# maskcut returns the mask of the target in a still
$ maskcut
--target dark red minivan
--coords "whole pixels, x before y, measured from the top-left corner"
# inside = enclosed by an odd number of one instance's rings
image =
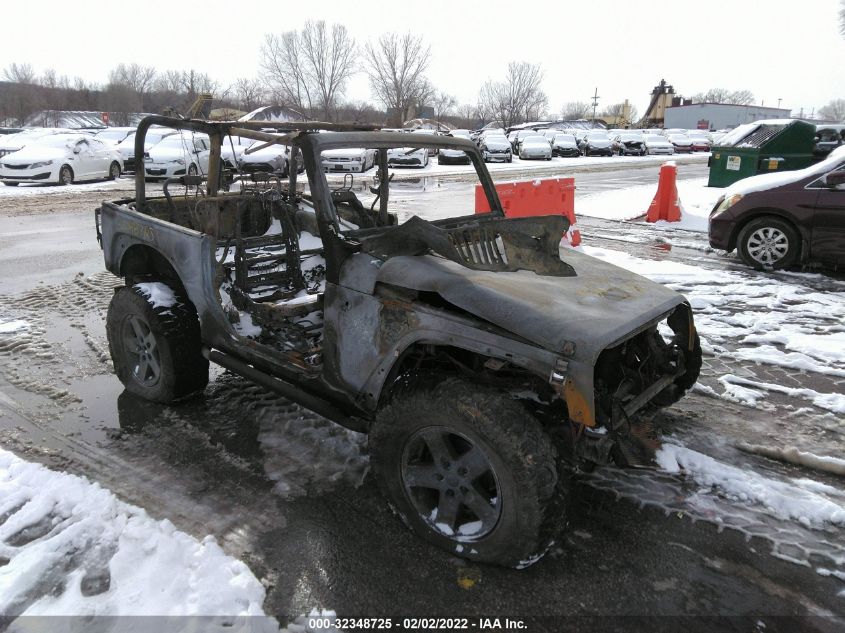
[[[836,268],[845,268],[845,146],[835,150],[823,161],[802,170],[754,176],[742,180],[729,187],[717,202],[709,217],[709,240],[712,247],[728,251],[736,249],[745,263],[757,269],[778,269],[801,263],[818,263]]]

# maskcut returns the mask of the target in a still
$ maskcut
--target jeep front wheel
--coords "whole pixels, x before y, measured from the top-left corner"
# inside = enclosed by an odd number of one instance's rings
[[[106,327],[110,350],[115,372],[128,391],[151,401],[167,403],[204,388],[208,381],[209,362],[202,356],[199,324],[196,311],[189,302],[181,298],[168,286],[161,282],[149,282],[121,288],[114,295],[108,309]]]
[[[454,554],[481,562],[524,568],[544,555],[563,522],[565,476],[558,470],[556,450],[537,420],[505,394],[453,378],[437,386],[436,391],[421,390],[401,393],[379,413],[370,434],[371,463],[387,497],[404,522],[422,538]]]

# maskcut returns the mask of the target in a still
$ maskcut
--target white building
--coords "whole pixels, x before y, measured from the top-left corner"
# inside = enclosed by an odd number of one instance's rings
[[[665,109],[664,128],[702,129],[716,130],[735,127],[742,124],[764,119],[782,119],[790,117],[790,109],[749,105],[742,105],[711,103],[695,103],[695,104],[671,106]]]

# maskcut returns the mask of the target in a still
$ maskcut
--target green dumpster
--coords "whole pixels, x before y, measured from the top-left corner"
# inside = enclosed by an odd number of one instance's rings
[[[763,120],[739,126],[720,139],[717,146],[712,147],[709,163],[710,168],[708,186],[717,187],[725,187],[741,179],[758,174],[801,169],[819,161],[820,157],[814,154],[816,127],[803,121],[778,119],[779,120]]]

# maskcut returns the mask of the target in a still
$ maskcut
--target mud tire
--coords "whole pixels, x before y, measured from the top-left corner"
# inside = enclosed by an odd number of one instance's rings
[[[187,396],[203,389],[208,384],[209,362],[201,354],[200,326],[195,308],[188,300],[176,293],[177,303],[169,307],[155,307],[139,287],[135,285],[118,289],[110,302],[107,315],[106,328],[110,352],[116,374],[128,391],[149,401],[167,403]],[[157,354],[158,376],[156,380],[143,380],[138,376],[140,363],[133,368],[132,358],[135,353],[129,346],[131,342],[127,340],[127,333],[132,331],[132,322],[141,324],[154,340],[154,349]]]
[[[517,402],[495,390],[455,378],[451,378],[437,384],[399,392],[377,416],[369,436],[372,468],[393,508],[409,528],[427,541],[456,555],[475,561],[520,568],[533,564],[545,554],[564,525],[565,505],[570,476],[559,467],[556,448],[537,420]],[[495,476],[498,512],[494,526],[479,536],[448,535],[433,525],[406,484],[407,453],[421,433],[431,433],[433,429],[470,442],[472,447],[480,449]]]

